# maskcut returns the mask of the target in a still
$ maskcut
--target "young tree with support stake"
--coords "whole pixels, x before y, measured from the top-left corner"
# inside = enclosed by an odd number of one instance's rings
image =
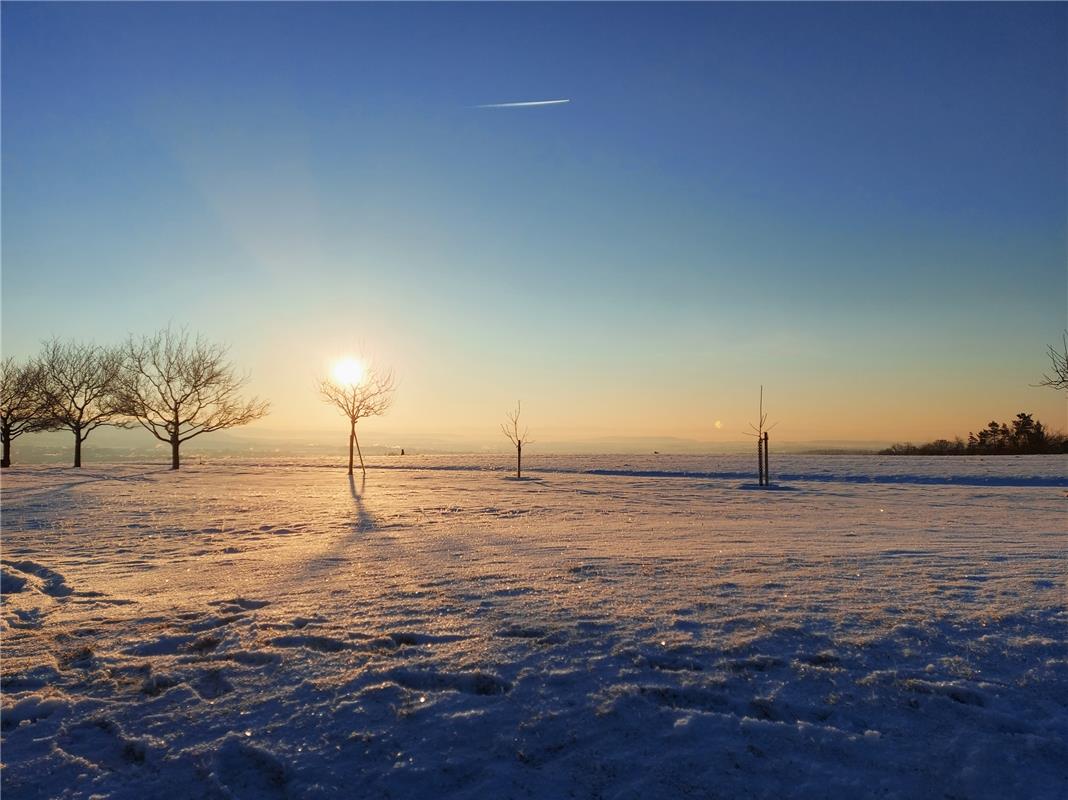
[[[519,430],[519,420],[521,412],[521,403],[517,400],[517,406],[514,412],[508,412],[508,422],[501,425],[501,429],[505,436],[511,441],[517,452],[517,465],[516,478],[521,479],[522,448],[526,444],[532,443],[528,436],[528,431],[525,427],[521,434]]]
[[[40,360],[43,381],[42,386],[48,430],[69,429],[74,435],[74,468],[82,467],[82,445],[92,431],[101,426],[129,427],[125,414],[118,401],[117,392],[122,370],[122,355],[118,350],[94,345],[53,339],[45,343]]]
[[[361,470],[366,476],[366,470],[356,431],[358,421],[364,418],[383,415],[391,405],[394,391],[394,379],[392,371],[379,372],[373,367],[361,369],[336,370],[333,378],[320,380],[319,389],[323,401],[332,404],[350,421],[348,474],[352,476],[354,467],[354,446],[359,458]]]
[[[759,486],[770,486],[770,480],[768,454],[769,440],[768,431],[778,423],[767,426],[767,415],[763,410],[763,387],[761,384],[758,420],[756,425],[750,423],[751,432],[743,432],[747,435],[756,437],[757,441],[758,481]]]
[[[256,398],[245,400],[238,395],[247,378],[237,376],[226,358],[226,346],[206,342],[198,335],[192,338],[184,329],[177,332],[168,328],[158,333],[136,340],[131,337],[124,348],[124,362],[118,393],[119,407],[156,438],[171,445],[171,470],[180,469],[180,444],[200,435],[244,425],[268,414],[269,404]]]
[[[20,364],[10,357],[0,362],[0,441],[2,445],[1,468],[11,467],[11,449],[13,440],[24,433],[46,429],[48,425],[47,410],[43,388],[43,371],[39,363]]]

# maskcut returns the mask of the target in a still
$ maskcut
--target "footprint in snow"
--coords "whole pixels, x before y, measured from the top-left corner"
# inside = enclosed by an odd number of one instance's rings
[[[56,740],[56,746],[69,754],[89,762],[101,770],[118,771],[142,765],[146,758],[146,749],[143,743],[125,737],[116,722],[106,718],[97,719],[81,722],[63,730]]]
[[[57,598],[65,597],[70,595],[74,592],[66,583],[63,575],[33,561],[26,560],[15,562],[9,560],[2,563],[23,575],[13,575],[9,577],[18,579],[17,583],[21,582],[21,586],[14,591],[24,591],[28,582],[25,576],[29,575],[38,578],[41,583],[38,590],[47,595]]]
[[[653,669],[672,672],[700,672],[704,670],[704,666],[698,661],[683,655],[667,653],[654,653],[639,658],[638,663],[644,663]]]
[[[57,662],[63,669],[73,669],[88,670],[92,668],[94,664],[94,654],[92,649],[87,646],[80,646],[65,651],[59,654],[57,658]]]
[[[255,610],[260,609],[270,604],[270,601],[264,600],[255,600],[238,597],[230,599],[212,601],[208,604],[220,607],[224,610],[230,612]]]
[[[232,614],[220,617],[214,616],[210,616],[188,625],[189,630],[195,632],[201,632],[210,630],[224,626],[237,621],[245,619],[244,615],[240,614]]]
[[[211,700],[232,691],[234,687],[225,676],[223,669],[212,669],[204,672],[191,683],[192,689],[203,699]]]
[[[747,672],[751,671],[760,672],[764,672],[771,668],[782,666],[784,662],[780,659],[772,656],[764,655],[756,655],[748,658],[732,659],[726,659],[720,665],[733,672]]]
[[[798,656],[798,661],[813,666],[829,669],[839,668],[840,664],[840,658],[835,654],[829,651],[823,651],[815,654],[802,654]]]
[[[6,569],[0,569],[0,594],[10,594],[22,592],[26,587],[28,582],[26,578]]]
[[[662,707],[675,710],[692,711],[714,711],[723,712],[728,708],[729,704],[724,694],[717,690],[698,687],[678,687],[654,685],[637,687],[637,694],[642,697]]]
[[[386,675],[402,687],[419,691],[454,691],[483,696],[502,695],[511,691],[511,684],[495,675],[482,672],[453,673],[430,671],[393,670]]]
[[[326,617],[318,616],[313,617],[296,617],[291,620],[291,627],[298,629],[302,629],[310,625],[320,624],[327,621]]]
[[[337,652],[349,648],[350,644],[332,637],[309,635],[290,635],[278,637],[269,640],[269,644],[278,647],[293,648],[300,647],[321,652]]]
[[[0,730],[11,730],[23,723],[34,724],[39,720],[47,718],[58,712],[62,713],[70,709],[69,703],[54,697],[45,697],[35,694],[23,698],[16,702],[5,705],[0,722]]]
[[[287,775],[285,765],[273,754],[232,734],[221,745],[215,757],[213,776],[226,791],[227,796],[246,798],[280,798],[286,796]]]
[[[511,626],[495,632],[497,637],[505,638],[528,639],[537,639],[548,635],[545,629],[533,627]]]
[[[281,661],[280,655],[276,653],[270,652],[250,650],[238,650],[228,652],[223,655],[217,655],[214,657],[222,660],[229,661],[252,667],[258,667],[275,664]]]
[[[140,688],[141,693],[149,697],[157,697],[169,689],[179,684],[178,679],[170,675],[153,673],[144,678]]]
[[[21,672],[4,674],[0,678],[0,689],[6,692],[18,692],[39,689],[50,685],[59,682],[61,675],[53,665],[41,664]]]
[[[41,627],[44,617],[40,608],[33,608],[31,609],[13,609],[12,616],[8,617],[7,621],[13,628],[22,629],[36,629]]]
[[[210,635],[201,637],[190,644],[188,649],[193,652],[199,654],[205,654],[215,649],[221,643],[221,639]]]
[[[467,637],[455,635],[437,635],[414,632],[396,632],[388,634],[388,638],[392,640],[397,646],[414,646],[438,643],[458,641]]]
[[[196,640],[195,636],[187,634],[181,635],[165,635],[152,640],[138,643],[126,648],[122,651],[125,655],[146,656],[174,655],[184,650]]]

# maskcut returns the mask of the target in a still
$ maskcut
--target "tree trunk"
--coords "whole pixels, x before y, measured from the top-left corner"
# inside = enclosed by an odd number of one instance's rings
[[[0,468],[7,468],[11,466],[11,441],[10,430],[8,426],[4,425],[0,431],[0,439],[2,439],[2,446],[3,452],[0,461]]]
[[[770,486],[769,464],[768,453],[769,440],[767,431],[765,432],[763,438],[763,470],[765,485]]]
[[[521,462],[522,444],[521,442],[517,444],[517,479],[521,479]]]
[[[358,438],[355,433],[355,425],[353,428],[353,438],[355,442],[357,453],[359,457],[360,464],[362,473],[365,477],[366,473],[366,470],[359,443]]]
[[[352,423],[350,430],[349,444],[348,475],[353,475],[353,459],[355,435],[355,423]]]
[[[80,430],[75,430],[75,437],[74,461],[73,468],[81,468],[82,464],[81,454],[82,448],[82,443],[83,439]]]
[[[172,456],[171,470],[178,470],[180,467],[180,457],[179,453],[181,429],[180,416],[180,409],[178,403],[174,403],[172,424],[169,431],[171,436]]]

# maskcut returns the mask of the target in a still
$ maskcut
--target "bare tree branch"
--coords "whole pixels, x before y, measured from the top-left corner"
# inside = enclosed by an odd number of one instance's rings
[[[0,438],[3,450],[0,466],[8,468],[11,464],[11,446],[14,439],[25,433],[48,428],[50,421],[44,388],[44,372],[39,362],[33,361],[22,365],[9,357],[0,362]]]
[[[335,406],[350,422],[348,474],[353,474],[353,450],[354,444],[359,457],[361,469],[365,474],[366,470],[356,433],[356,426],[360,419],[382,415],[391,407],[395,386],[395,381],[392,369],[381,372],[373,367],[368,367],[359,383],[345,383],[326,378],[320,379],[318,388],[323,401]]]
[[[779,422],[772,423],[769,427],[767,423],[768,414],[763,409],[763,387],[761,384],[760,391],[760,400],[758,418],[758,424],[748,423],[752,432],[742,431],[743,435],[752,436],[759,439],[767,432],[773,429]]]
[[[91,431],[101,426],[130,427],[116,397],[122,369],[122,355],[119,350],[86,343],[63,341],[54,338],[44,343],[39,363],[42,371],[42,391],[47,410],[47,429],[69,429],[75,436],[74,467],[81,467],[81,446]]]
[[[1053,388],[1059,390],[1068,390],[1068,330],[1062,334],[1062,344],[1059,350],[1053,345],[1049,345],[1047,349],[1051,367],[1049,372],[1045,373],[1039,385]]]
[[[763,408],[763,385],[760,389],[760,397],[757,424],[748,423],[752,432],[742,432],[746,435],[755,437],[757,441],[758,469],[758,479],[761,486],[769,485],[768,464],[768,432],[776,426],[777,422],[768,427],[767,420],[768,415]]]
[[[516,409],[512,412],[508,412],[507,416],[508,422],[501,425],[502,432],[516,448],[517,452],[517,472],[516,477],[521,479],[521,470],[522,450],[523,446],[533,442],[529,439],[527,427],[520,434],[519,425],[519,421],[521,413],[521,402],[517,401]]]
[[[172,445],[172,470],[180,467],[180,445],[196,436],[247,424],[266,416],[270,404],[255,397],[245,400],[238,394],[248,378],[236,375],[227,358],[227,347],[207,342],[198,335],[191,337],[186,329],[175,331],[169,327],[153,335],[129,339],[123,349],[124,362],[117,394],[120,409],[158,439]]]

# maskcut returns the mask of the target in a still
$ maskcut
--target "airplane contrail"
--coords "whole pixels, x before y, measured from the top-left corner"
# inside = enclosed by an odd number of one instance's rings
[[[554,99],[548,100],[498,103],[484,104],[473,106],[475,108],[494,108],[527,107],[553,105],[570,103],[570,99]]]

